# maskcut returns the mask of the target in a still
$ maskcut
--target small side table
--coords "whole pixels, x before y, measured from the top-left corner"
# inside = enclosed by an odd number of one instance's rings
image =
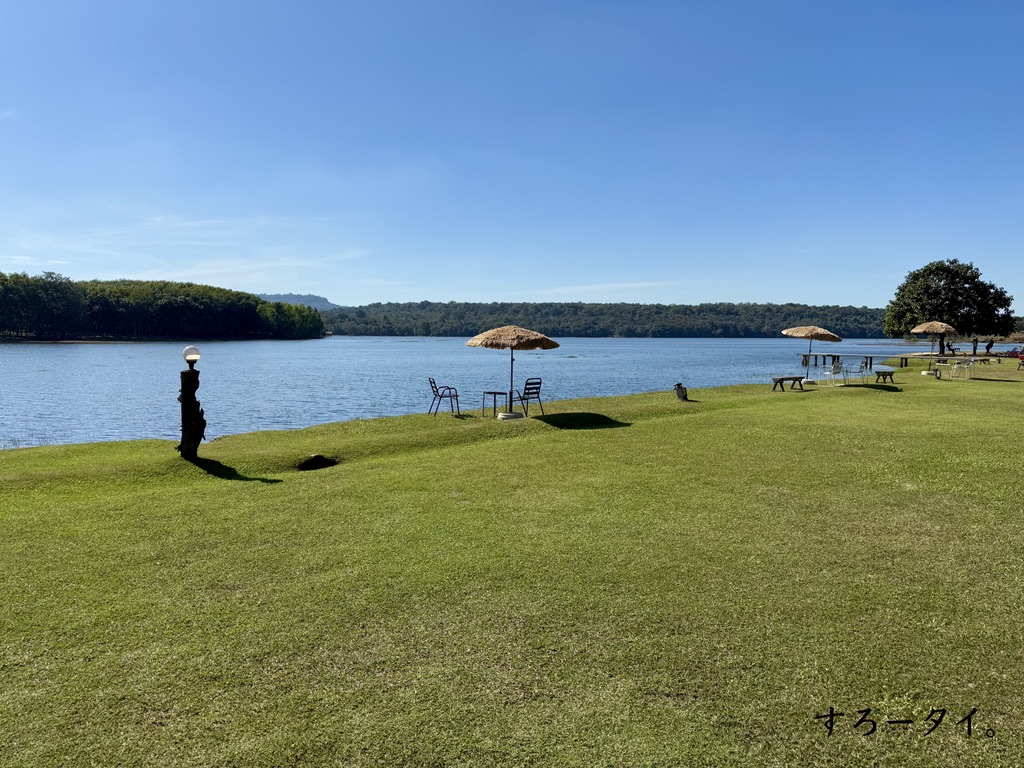
[[[879,368],[875,369],[876,379],[876,383],[883,383],[887,381],[891,383],[894,383],[893,375],[895,371],[888,369],[883,369]]]
[[[491,395],[492,401],[492,418],[497,417],[497,397],[503,397],[503,407],[507,408],[508,402],[508,392],[502,391],[483,391],[482,406],[482,416],[484,416],[486,411],[486,398]]]

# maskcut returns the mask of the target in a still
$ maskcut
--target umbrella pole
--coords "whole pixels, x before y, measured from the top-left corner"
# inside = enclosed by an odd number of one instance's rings
[[[513,419],[520,418],[523,416],[513,410],[513,400],[512,398],[514,390],[514,349],[510,347],[510,385],[508,393],[506,411],[498,415],[498,419]]]
[[[510,348],[510,387],[507,402],[507,412],[511,413],[513,409],[512,406],[512,396],[514,388],[514,349]]]

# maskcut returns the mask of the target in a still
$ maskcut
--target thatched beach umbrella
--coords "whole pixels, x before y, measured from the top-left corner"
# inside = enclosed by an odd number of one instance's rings
[[[809,343],[807,357],[807,367],[805,373],[805,379],[809,377],[809,360],[812,348],[813,340],[827,341],[832,342],[842,342],[841,337],[823,328],[815,326],[800,326],[782,330],[782,334],[789,336],[808,339]]]
[[[919,325],[912,329],[910,333],[923,333],[939,336],[939,353],[944,355],[945,349],[945,338],[946,334],[958,335],[958,331],[952,326],[944,322],[938,321],[930,321]]]
[[[559,347],[558,343],[541,333],[512,325],[492,329],[479,334],[466,342],[467,346],[510,350],[510,387],[507,401],[506,418],[511,418],[513,413],[512,406],[512,396],[514,389],[514,350],[552,349]]]

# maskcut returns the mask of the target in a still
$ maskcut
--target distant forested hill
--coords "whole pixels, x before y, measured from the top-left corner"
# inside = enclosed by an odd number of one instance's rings
[[[325,334],[323,322],[318,311],[305,306],[266,301],[253,294],[188,283],[124,280],[75,282],[56,273],[48,272],[40,276],[0,273],[0,336],[46,340],[55,339],[271,339],[317,338]]]
[[[302,295],[288,293],[290,294],[258,294],[259,297],[267,301],[313,307],[315,309],[325,311],[340,308],[340,306],[331,302],[326,298],[321,296],[309,294]]]
[[[784,328],[802,325],[820,325],[846,338],[881,338],[884,309],[863,307],[817,306],[794,304],[711,303],[697,305],[564,303],[437,303],[424,301],[416,303],[378,303],[357,307],[343,307],[322,313],[328,330],[340,335],[388,335],[471,336],[493,327],[510,324],[520,325],[553,336],[580,337],[777,337]]]

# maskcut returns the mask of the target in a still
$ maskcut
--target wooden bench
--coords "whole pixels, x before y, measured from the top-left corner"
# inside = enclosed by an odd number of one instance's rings
[[[891,383],[894,383],[893,375],[895,371],[889,370],[876,370],[876,383],[882,382],[883,383],[887,381]]]
[[[804,389],[802,385],[803,375],[798,375],[796,376],[790,376],[772,377],[774,391],[781,386],[782,390],[785,391],[785,382],[791,382],[790,390],[798,386],[802,390]]]

